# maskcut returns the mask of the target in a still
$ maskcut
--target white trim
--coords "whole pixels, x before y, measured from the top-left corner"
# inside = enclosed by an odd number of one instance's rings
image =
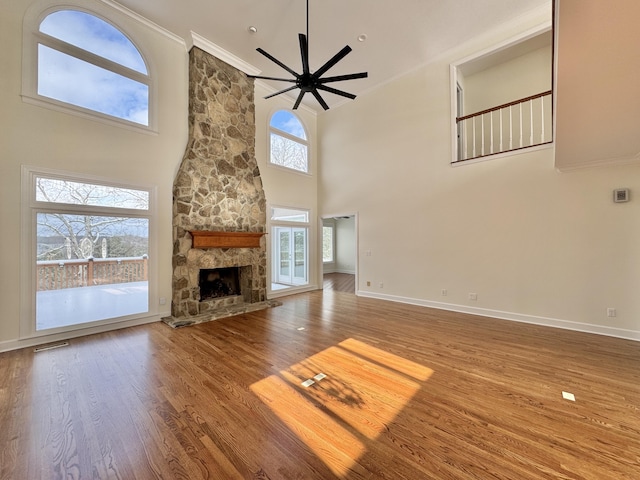
[[[358,290],[356,294],[363,297],[372,298],[394,302],[414,305],[493,318],[498,319],[549,327],[613,337],[636,341],[640,341],[640,331],[615,328],[566,320],[522,314],[511,312],[452,304],[384,294],[377,294],[365,291]]]
[[[120,4],[116,2],[108,0],[98,0],[106,5],[124,14],[154,31],[169,39],[186,47],[186,43],[183,38],[164,28]],[[65,2],[74,1],[72,0],[65,0]]]
[[[199,48],[243,72],[248,75],[259,75],[261,71],[247,62],[219,46],[193,31],[191,31],[191,43],[188,47],[190,48],[194,46]]]
[[[552,20],[536,26],[509,38],[492,46],[479,51],[450,63],[450,103],[451,135],[450,141],[451,147],[451,166],[457,166],[499,158],[510,155],[533,151],[533,147],[528,147],[523,149],[510,151],[501,154],[487,155],[473,160],[458,161],[457,116],[457,86],[459,82],[459,76],[464,78],[459,71],[459,67],[469,62],[493,55],[501,51],[505,50],[544,33],[549,32],[553,27]],[[554,131],[553,141],[549,144],[542,145],[542,147],[553,146],[555,141],[555,107],[552,120]],[[555,101],[556,96],[552,94],[552,101]]]
[[[169,311],[150,316],[119,322],[111,323],[107,325],[94,326],[67,332],[54,334],[22,338],[15,340],[0,342],[0,353],[59,341],[112,331],[129,327],[158,322],[164,317],[170,315]]]
[[[309,284],[298,287],[296,286],[289,287],[285,289],[277,290],[271,290],[270,285],[267,294],[267,298],[270,299],[279,298],[291,295],[296,294],[317,290],[320,288],[316,285]]]
[[[575,165],[570,165],[556,166],[556,170],[559,172],[568,172],[588,168],[634,165],[637,165],[640,158],[640,153],[636,154],[637,155],[629,156],[614,157],[607,159],[599,159]]]
[[[267,128],[267,166],[282,169],[286,171],[310,176],[314,176],[312,168],[311,141],[309,131],[302,119],[294,110],[287,108],[273,108],[268,117]],[[272,134],[276,135],[292,142],[302,145],[306,147],[307,165],[307,170],[305,171],[272,162],[272,158],[271,154],[272,148]],[[274,115],[281,111],[288,112],[295,117],[303,128],[306,138],[297,137],[277,128],[272,126],[271,123]]]
[[[342,217],[354,217],[355,255],[354,263],[355,261],[354,271],[346,271],[335,268],[336,262],[333,263],[334,267],[326,273],[348,273],[354,275],[355,287],[356,291],[358,291],[359,279],[360,253],[359,238],[359,214],[357,210],[356,212],[329,214],[325,214],[320,217],[320,225],[323,225],[323,221],[326,219],[330,219]],[[319,259],[320,267],[320,272],[323,272],[322,252],[320,251]],[[322,234],[320,229],[320,246],[322,243]],[[337,250],[337,245],[334,245],[334,250]]]
[[[157,196],[157,186],[132,183],[96,176],[27,165],[21,165],[21,240],[20,257],[21,261],[20,280],[20,308],[19,341],[34,338],[41,338],[57,334],[50,331],[37,331],[35,327],[35,283],[33,261],[36,255],[36,243],[34,237],[34,211],[54,208],[60,211],[82,210],[91,213],[104,213],[108,208],[77,205],[51,204],[36,201],[33,195],[35,188],[35,178],[39,176],[66,179],[85,183],[92,182],[99,184],[147,191],[149,195],[149,206],[148,210],[122,209],[114,208],[110,210],[129,216],[149,219],[149,246],[148,311],[140,314],[117,318],[113,318],[85,324],[69,325],[60,335],[74,335],[75,331],[83,332],[91,328],[101,328],[128,322],[137,322],[158,314],[158,273]]]
[[[453,162],[449,163],[451,167],[460,167],[466,165],[474,164],[492,160],[510,157],[543,150],[556,148],[554,142],[553,142],[543,144],[500,153],[493,154],[475,158]]]
[[[39,0],[29,7],[23,19],[22,72],[22,82],[21,97],[24,102],[44,108],[147,134],[157,134],[158,128],[157,101],[157,77],[155,63],[137,32],[128,22],[131,20],[146,27],[150,27],[170,39],[177,40],[176,36],[120,5],[108,0],[83,1],[77,0]],[[126,67],[108,70],[148,86],[148,125],[138,123],[37,94],[38,69],[38,45],[42,44],[85,62],[104,67],[105,61],[93,62],[98,56],[90,53],[78,56],[64,49],[56,48],[64,43],[40,32],[39,27],[42,20],[52,13],[66,8],[85,12],[110,24],[131,41],[143,59],[147,70],[146,81],[141,81],[139,74],[129,75]],[[69,46],[73,50],[79,50],[74,46]],[[117,63],[106,60],[108,64]]]

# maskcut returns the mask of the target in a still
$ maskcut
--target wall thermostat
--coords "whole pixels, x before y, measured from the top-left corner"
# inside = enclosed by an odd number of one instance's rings
[[[630,190],[626,188],[622,188],[618,189],[613,190],[613,199],[615,203],[619,203],[628,202],[630,199]]]

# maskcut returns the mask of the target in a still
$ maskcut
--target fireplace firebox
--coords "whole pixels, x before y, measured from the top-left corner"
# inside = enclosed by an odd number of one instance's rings
[[[241,295],[240,280],[240,273],[238,267],[228,267],[226,268],[204,269],[199,270],[199,278],[200,302],[224,297]]]

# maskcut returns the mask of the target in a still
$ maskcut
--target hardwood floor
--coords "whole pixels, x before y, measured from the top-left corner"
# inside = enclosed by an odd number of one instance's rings
[[[326,290],[330,290],[343,292],[350,293],[355,293],[355,275],[351,274],[341,273],[328,273],[323,275],[323,288]]]
[[[29,349],[0,354],[0,478],[13,480],[60,479],[394,479],[640,479],[640,343],[386,302],[333,291],[315,292],[284,298],[280,307],[175,330],[158,323],[71,340],[67,347],[36,353]],[[321,373],[327,376],[306,389],[300,383]],[[562,391],[574,393],[576,402],[562,399]]]

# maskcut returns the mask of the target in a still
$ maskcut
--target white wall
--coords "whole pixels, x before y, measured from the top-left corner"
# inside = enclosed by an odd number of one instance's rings
[[[341,273],[355,274],[356,266],[356,244],[355,217],[351,216],[347,218],[338,218],[336,221],[336,227],[335,231],[336,239],[336,262],[335,271]]]
[[[523,98],[550,90],[552,86],[552,57],[551,46],[542,48],[474,74],[466,76],[464,80],[464,115],[474,113]]]
[[[111,125],[26,103],[21,100],[22,21],[33,0],[16,0],[3,5],[0,20],[0,38],[4,46],[0,51],[0,62],[3,66],[0,76],[0,221],[2,236],[0,261],[0,351],[58,338],[19,339],[20,315],[20,299],[19,277],[26,267],[20,264],[21,239],[20,228],[21,165],[29,165],[157,187],[157,268],[149,273],[155,294],[150,300],[150,312],[147,322],[169,314],[169,304],[158,306],[159,297],[171,299],[172,213],[172,189],[174,177],[185,150],[188,130],[188,54],[183,40],[153,26],[126,15],[104,2],[83,1],[83,7],[101,14],[134,38],[152,66],[157,85],[158,133],[151,134]],[[269,92],[256,88],[256,153],[268,204],[309,208],[312,213],[310,244],[311,284],[317,287],[321,273],[321,262],[314,261],[318,258],[317,240],[318,234],[316,126],[315,113],[302,109],[297,112],[307,129],[311,143],[311,175],[303,175],[268,166],[268,118],[277,108],[289,108],[293,103],[284,97],[266,101],[261,98]],[[50,0],[37,0],[38,5],[46,6]],[[88,333],[96,329],[88,329],[75,334]]]
[[[557,169],[568,170],[593,165],[621,164],[626,163],[640,165],[640,95],[638,89],[640,82],[640,30],[637,25],[640,14],[640,3],[636,0],[617,0],[613,3],[596,0],[557,0],[558,31],[557,36],[557,143],[558,156],[556,163]]]
[[[640,276],[640,198],[626,204],[613,204],[612,189],[623,186],[640,193],[640,167],[623,166],[560,174],[554,168],[554,149],[548,149],[451,168],[451,116],[449,64],[504,41],[516,33],[536,26],[536,18],[519,25],[513,25],[442,55],[441,59],[339,108],[333,109],[319,117],[322,158],[320,181],[321,213],[356,210],[359,214],[359,261],[358,294],[640,339],[640,305],[636,300]],[[606,318],[606,307],[616,307],[617,318]],[[477,293],[477,301],[471,301],[468,293]]]
[[[269,122],[272,114],[281,109],[290,110],[295,100],[282,94],[267,100],[262,99],[267,95],[273,93],[260,82],[256,82],[255,94],[256,106],[256,158],[260,170],[268,208],[272,206],[305,208],[310,210],[309,247],[309,287],[301,290],[318,288],[322,282],[321,233],[318,206],[317,184],[318,180],[317,121],[315,113],[308,109],[301,107],[294,112],[302,122],[307,132],[309,144],[309,174],[300,173],[269,164]],[[268,252],[271,252],[271,236],[267,235]],[[271,278],[271,268],[268,264],[268,278]],[[268,263],[272,254],[268,253]],[[270,217],[270,209],[266,216]]]
[[[26,103],[21,100],[21,71],[23,18],[32,0],[14,0],[3,4],[0,19],[0,63],[3,67],[0,77],[0,222],[2,233],[0,258],[0,350],[19,346],[20,292],[18,279],[28,266],[20,264],[21,239],[20,230],[21,164],[102,177],[108,179],[157,187],[158,198],[157,249],[156,270],[150,272],[150,283],[157,287],[156,296],[150,300],[150,320],[168,312],[169,305],[158,307],[158,297],[171,298],[172,206],[172,185],[175,172],[184,152],[187,135],[187,114],[188,98],[187,55],[184,43],[112,10],[101,1],[99,8],[114,14],[109,18],[117,25],[128,29],[155,68],[152,74],[157,78],[158,118],[158,134],[147,134]],[[97,4],[86,0],[84,7],[90,10]]]

